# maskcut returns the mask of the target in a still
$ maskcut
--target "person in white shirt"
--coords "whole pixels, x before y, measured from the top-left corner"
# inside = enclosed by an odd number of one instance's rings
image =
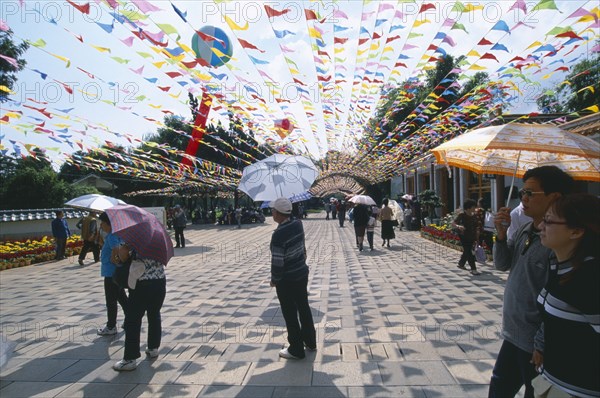
[[[511,239],[514,233],[523,225],[533,220],[532,218],[526,215],[525,215],[522,202],[517,207],[510,212],[511,223],[507,231],[507,239]]]

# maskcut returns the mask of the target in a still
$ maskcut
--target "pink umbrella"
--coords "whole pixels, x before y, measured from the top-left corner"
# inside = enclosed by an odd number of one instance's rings
[[[139,257],[151,259],[158,261],[165,265],[174,256],[174,252],[171,238],[165,228],[155,216],[145,210],[133,205],[118,205],[105,210],[110,220],[113,233],[122,239],[129,245],[134,248]]]

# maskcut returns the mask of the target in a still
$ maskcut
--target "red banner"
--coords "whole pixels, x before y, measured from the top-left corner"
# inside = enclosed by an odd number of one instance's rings
[[[207,91],[203,91],[202,97],[196,117],[194,122],[194,126],[192,136],[188,144],[185,152],[187,155],[196,156],[200,141],[201,141],[204,133],[208,115],[212,105],[212,98]],[[192,162],[189,158],[185,157],[182,160],[182,164],[188,166],[192,166]]]

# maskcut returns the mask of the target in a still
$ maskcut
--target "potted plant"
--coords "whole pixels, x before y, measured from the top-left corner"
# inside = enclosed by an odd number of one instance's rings
[[[439,222],[436,216],[435,209],[443,206],[443,203],[440,198],[434,190],[424,190],[417,195],[422,207],[426,209],[428,217],[433,224]]]

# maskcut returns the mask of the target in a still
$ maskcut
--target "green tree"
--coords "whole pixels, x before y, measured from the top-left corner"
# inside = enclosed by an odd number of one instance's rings
[[[436,214],[435,209],[443,206],[444,205],[441,201],[441,199],[434,190],[428,190],[421,191],[418,195],[418,199],[421,204],[427,212],[427,216],[431,218],[435,218]]]
[[[29,157],[18,161],[18,164],[13,175],[8,178],[6,182],[1,203],[2,209],[32,209],[58,207],[62,207],[67,199],[70,188],[67,183],[59,179],[57,174],[52,168],[49,163],[42,163]]]
[[[0,54],[12,58],[16,60],[16,66],[4,59],[0,58],[0,85],[5,86],[12,91],[17,81],[16,73],[22,70],[26,66],[26,61],[21,58],[29,46],[26,42],[22,42],[19,44],[15,44],[12,37],[13,33],[10,29],[7,31],[0,31]],[[0,90],[0,103],[8,100],[8,94],[5,90]]]
[[[489,75],[485,72],[478,72],[472,77],[462,86],[458,96],[460,98],[464,97],[469,94],[477,87],[486,83],[489,82]]]
[[[600,104],[600,53],[594,56],[583,60],[574,65],[564,80],[569,84],[561,84],[553,89],[547,91],[536,100],[537,104],[541,112],[546,113],[578,112],[591,106]]]

